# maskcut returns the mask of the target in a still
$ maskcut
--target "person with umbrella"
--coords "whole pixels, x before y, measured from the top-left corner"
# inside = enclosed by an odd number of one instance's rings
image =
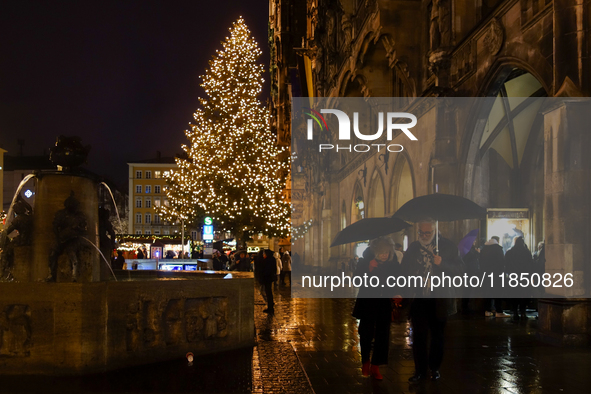
[[[392,307],[391,300],[394,295],[394,289],[386,286],[378,288],[360,287],[353,313],[353,316],[360,320],[359,327],[360,342],[362,361],[362,375],[371,376],[377,380],[384,379],[379,370],[379,365],[387,364],[388,360],[389,332],[392,315]],[[359,276],[378,277],[379,283],[386,284],[388,276],[396,276],[400,271],[400,266],[395,249],[395,244],[387,235],[412,226],[401,219],[392,217],[365,218],[354,223],[339,231],[332,242],[331,247],[371,239],[370,247],[363,252],[363,257],[357,262],[353,277]],[[371,356],[372,340],[374,352]]]
[[[415,297],[411,304],[410,315],[412,330],[412,345],[415,368],[415,374],[408,380],[414,383],[425,378],[429,368],[431,372],[432,381],[440,378],[439,370],[443,359],[444,339],[444,331],[448,315],[455,313],[452,293],[450,288],[442,287],[437,288],[431,293],[428,285],[426,288],[410,289],[411,295]],[[418,225],[419,240],[411,243],[402,260],[402,269],[405,275],[421,276],[425,280],[429,276],[445,274],[449,276],[460,275],[463,271],[463,263],[459,255],[458,249],[453,242],[437,235],[435,221],[420,221]],[[429,333],[431,337],[431,345],[428,349]]]
[[[362,376],[371,376],[378,381],[384,379],[379,370],[379,365],[384,365],[388,363],[389,344],[389,336],[392,311],[391,300],[394,294],[390,287],[360,287],[352,315],[359,320],[359,331],[362,363]],[[353,277],[366,275],[370,277],[378,276],[380,283],[386,283],[388,276],[396,276],[399,272],[399,266],[394,247],[394,242],[388,237],[381,237],[372,241],[369,248],[364,251],[363,257],[359,261]],[[373,355],[371,353],[373,341]]]

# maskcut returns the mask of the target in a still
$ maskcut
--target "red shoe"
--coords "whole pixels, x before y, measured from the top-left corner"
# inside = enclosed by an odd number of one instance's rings
[[[374,379],[378,380],[382,380],[383,378],[379,370],[379,366],[375,365],[371,365],[371,375]]]
[[[362,375],[366,377],[370,376],[370,361],[366,361],[368,362],[363,363],[362,368]]]

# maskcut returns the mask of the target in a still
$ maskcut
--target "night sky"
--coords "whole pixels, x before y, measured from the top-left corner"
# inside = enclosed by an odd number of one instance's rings
[[[102,176],[110,178],[126,190],[127,180],[127,163],[156,157],[156,151],[161,151],[163,156],[172,156],[181,151],[180,145],[187,141],[184,133],[204,92],[199,85],[209,61],[226,36],[233,22],[242,15],[263,52],[260,62],[265,65],[265,88],[260,98],[265,103],[268,97],[269,50],[267,44],[268,0],[246,0],[130,1],[41,1],[13,0],[0,2],[0,146],[8,151],[7,155],[18,155],[20,150],[17,139],[24,139],[24,155],[39,155],[53,145],[59,134],[81,136],[84,145],[92,145],[87,167]]]

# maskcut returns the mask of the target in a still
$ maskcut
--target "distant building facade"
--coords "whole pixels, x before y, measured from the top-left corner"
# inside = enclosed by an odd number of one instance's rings
[[[177,167],[173,157],[156,157],[158,158],[128,163],[129,179],[129,198],[128,202],[129,210],[128,229],[130,234],[172,235],[176,233],[180,233],[180,224],[170,223],[161,219],[154,208],[168,205],[168,200],[165,193],[166,183],[166,176]]]

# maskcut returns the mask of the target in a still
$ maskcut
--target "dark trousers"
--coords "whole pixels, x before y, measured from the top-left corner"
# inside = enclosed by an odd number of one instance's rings
[[[269,311],[274,311],[274,304],[272,286],[273,286],[273,282],[268,282],[264,283],[264,284],[267,301]]]
[[[524,314],[526,313],[526,307],[529,300],[530,299],[522,298],[517,298],[512,300],[513,312],[514,316],[519,316],[519,313]]]
[[[425,374],[428,369],[435,371],[439,370],[443,359],[444,343],[444,335],[446,320],[438,317],[436,299],[418,299],[414,301],[411,313],[412,335],[413,342],[412,346],[416,372],[418,374]],[[429,335],[431,340],[429,345]]]
[[[363,363],[370,361],[370,356],[373,342],[373,354],[371,357],[371,364],[376,365],[384,365],[388,363],[390,323],[390,319],[378,319],[371,317],[373,318],[364,318],[360,319],[358,333],[359,331],[360,339],[361,357]]]
[[[285,281],[285,277],[287,276],[289,280],[289,284],[291,285],[291,271],[281,271],[280,275],[280,279],[281,285],[286,285]]]

